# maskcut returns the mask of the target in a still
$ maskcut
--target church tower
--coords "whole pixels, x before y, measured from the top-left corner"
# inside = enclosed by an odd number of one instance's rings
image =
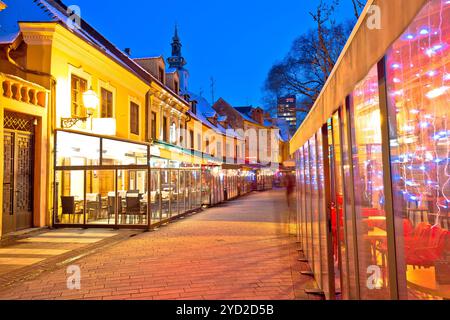
[[[174,35],[172,39],[172,56],[167,59],[170,68],[178,71],[180,78],[180,89],[182,94],[188,92],[188,85],[189,73],[184,67],[187,63],[182,54],[182,45],[178,33],[178,29],[176,25]]]

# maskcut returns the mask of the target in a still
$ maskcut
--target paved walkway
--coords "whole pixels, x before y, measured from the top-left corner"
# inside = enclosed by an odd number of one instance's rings
[[[271,191],[262,193],[255,193],[186,218],[149,233],[143,233],[72,262],[81,269],[81,290],[67,290],[67,281],[66,266],[43,274],[32,280],[19,283],[7,288],[0,289],[0,299],[146,299],[150,300],[171,299],[305,299],[312,298],[304,293],[304,288],[312,288],[316,285],[310,278],[300,276],[299,272],[307,270],[307,266],[297,261],[295,237],[289,234],[289,219],[283,191]],[[291,226],[291,233],[295,232]]]

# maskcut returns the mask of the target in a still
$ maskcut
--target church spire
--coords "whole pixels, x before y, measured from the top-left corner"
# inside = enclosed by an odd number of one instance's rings
[[[180,79],[180,91],[186,93],[188,92],[188,84],[189,72],[184,67],[187,63],[185,59],[182,55],[182,44],[179,35],[178,29],[178,25],[176,23],[175,26],[174,33],[171,44],[172,50],[172,56],[167,59],[168,64],[171,69],[177,69]]]
[[[184,65],[186,65],[186,62],[182,55],[182,45],[179,36],[177,23],[175,26],[174,35],[172,39],[172,55],[171,57],[167,59],[170,66],[170,68],[174,68],[179,69],[183,68]]]
[[[179,25],[175,24],[175,29],[173,39],[174,43],[176,41],[180,42],[179,36],[178,33],[178,26]]]

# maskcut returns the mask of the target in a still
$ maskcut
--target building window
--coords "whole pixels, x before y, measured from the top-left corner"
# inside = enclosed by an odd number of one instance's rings
[[[190,149],[194,149],[194,131],[192,130],[189,131],[190,143]]]
[[[179,123],[179,144],[182,148],[185,144],[185,135],[186,135],[185,131],[183,127],[183,122],[180,118]]]
[[[194,115],[198,114],[197,113],[197,103],[196,101],[192,101],[191,104],[191,110]]]
[[[130,102],[130,131],[132,134],[139,135],[139,105],[133,102]]]
[[[222,149],[222,144],[219,140],[216,144],[217,151],[216,152],[218,158],[219,158],[223,156]]]
[[[210,145],[209,138],[206,138],[205,141],[205,153],[210,154]]]
[[[101,118],[113,118],[113,93],[103,88],[101,88]]]
[[[198,149],[201,153],[202,149],[202,140],[201,133],[198,133],[197,136],[197,151]]]
[[[179,93],[179,85],[178,81],[174,81],[174,89],[175,93],[179,94],[177,93]]]
[[[72,117],[84,117],[85,115],[85,111],[84,109],[82,96],[85,91],[87,91],[87,80],[86,80],[75,75],[71,75],[71,111]]]
[[[177,142],[177,127],[175,122],[172,122],[170,129],[170,143],[172,144],[176,144]]]
[[[156,119],[157,115],[156,112],[151,112],[151,138],[152,140],[156,140],[157,138],[157,127]]]
[[[166,116],[164,116],[163,119],[163,141],[165,142],[169,142],[168,139],[168,120]]]
[[[164,80],[166,79],[164,79],[165,77],[165,73],[163,68],[159,68],[159,79],[162,83],[166,82]]]

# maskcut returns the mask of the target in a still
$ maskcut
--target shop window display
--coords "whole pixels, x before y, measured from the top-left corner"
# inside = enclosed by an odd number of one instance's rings
[[[379,90],[377,66],[373,66],[366,78],[356,85],[351,97],[350,111],[351,119],[351,136],[353,147],[353,157],[355,208],[357,232],[357,244],[359,276],[360,299],[390,299],[390,294],[388,280],[388,272],[389,266],[386,247],[387,237],[383,176],[381,130],[381,121],[379,101]]]
[[[450,3],[444,0],[431,0],[421,11],[403,35],[395,42],[387,53],[386,64],[391,141],[391,164],[392,170],[399,286],[401,299],[435,299],[450,298],[450,245],[449,226],[450,204],[450,64]]]

